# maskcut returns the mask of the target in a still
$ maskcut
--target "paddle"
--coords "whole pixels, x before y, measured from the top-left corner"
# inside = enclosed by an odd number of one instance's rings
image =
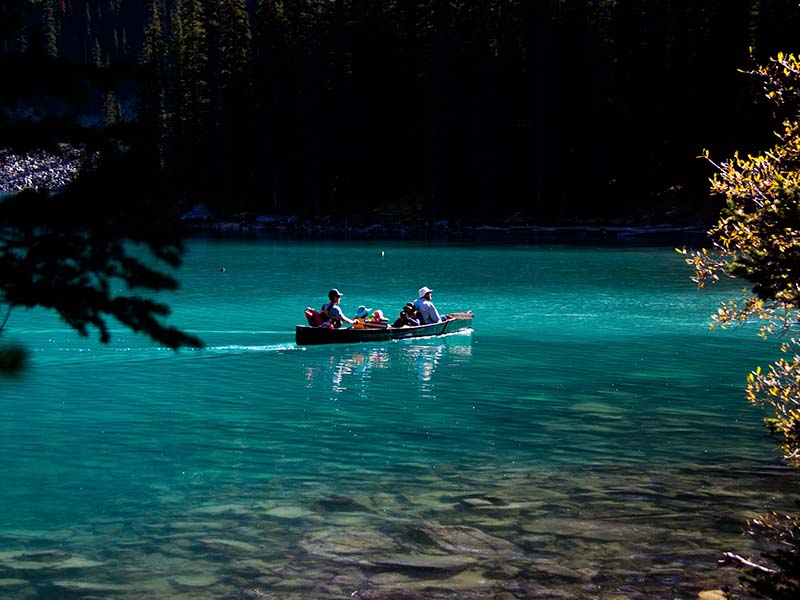
[[[462,311],[464,312],[448,313],[446,316],[447,319],[471,319],[475,316],[472,311]]]

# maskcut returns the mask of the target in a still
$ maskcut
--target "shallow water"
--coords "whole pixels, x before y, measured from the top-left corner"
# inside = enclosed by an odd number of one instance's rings
[[[679,256],[667,247],[480,246],[412,243],[194,240],[181,273],[182,289],[171,297],[174,323],[197,333],[208,344],[204,350],[172,352],[118,328],[109,347],[78,337],[47,313],[14,312],[7,328],[32,351],[32,366],[22,378],[0,380],[0,450],[5,466],[0,495],[0,598],[294,598],[487,597],[696,598],[697,591],[735,582],[736,573],[714,567],[722,550],[753,551],[741,532],[746,517],[789,504],[795,475],[780,468],[774,443],[759,425],[764,413],[745,404],[742,391],[747,371],[776,357],[776,345],[758,340],[754,331],[709,332],[708,314],[735,287],[697,292]],[[319,306],[330,286],[342,289],[347,313],[363,303],[392,315],[424,284],[432,288],[440,311],[475,310],[474,331],[444,337],[367,345],[296,348],[292,331],[306,305]]]

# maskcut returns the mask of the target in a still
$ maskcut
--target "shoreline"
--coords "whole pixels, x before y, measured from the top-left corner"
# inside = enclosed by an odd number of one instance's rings
[[[190,237],[244,237],[278,239],[404,240],[417,241],[470,241],[492,243],[544,242],[585,243],[706,243],[708,225],[607,225],[585,224],[557,225],[476,225],[446,222],[401,224],[396,222],[353,224],[346,220],[340,222],[313,220],[305,221],[290,217],[267,222],[251,222],[224,220],[182,221]]]
[[[709,225],[684,213],[674,223],[668,218],[675,215],[668,211],[663,222],[653,215],[623,218],[573,218],[557,224],[529,224],[533,220],[522,216],[519,223],[504,221],[476,223],[441,219],[434,221],[376,214],[335,218],[331,214],[308,219],[291,215],[249,214],[230,219],[221,218],[201,202],[177,216],[190,236],[242,236],[258,238],[372,240],[452,241],[494,243],[624,243],[695,244],[706,242]],[[39,150],[21,154],[14,153],[7,149],[0,149],[0,198],[30,188],[60,189],[69,184],[77,175],[84,157],[84,149],[62,144],[55,153]]]

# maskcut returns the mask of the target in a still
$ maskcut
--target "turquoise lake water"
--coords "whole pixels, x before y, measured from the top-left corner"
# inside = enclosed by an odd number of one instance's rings
[[[754,330],[709,331],[709,313],[740,285],[697,291],[681,258],[670,247],[446,244],[414,242],[318,242],[230,240],[191,240],[170,322],[200,335],[207,348],[174,353],[117,327],[109,347],[77,336],[48,312],[12,312],[7,337],[25,343],[32,355],[23,377],[0,379],[0,448],[5,483],[0,487],[0,598],[379,598],[546,597],[553,590],[577,598],[695,598],[697,591],[735,582],[736,572],[714,568],[722,550],[753,551],[741,530],[747,517],[789,505],[795,482],[760,423],[764,413],[745,404],[742,388],[748,371],[777,358],[777,345],[759,340]],[[440,312],[474,310],[474,331],[450,336],[379,344],[297,348],[293,336],[305,307],[322,305],[329,287],[342,289],[347,314],[363,303],[392,317],[424,285],[431,286]]]

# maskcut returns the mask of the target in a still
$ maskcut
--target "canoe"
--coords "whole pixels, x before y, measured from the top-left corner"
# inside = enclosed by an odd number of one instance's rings
[[[298,325],[296,329],[296,342],[297,346],[345,343],[379,342],[411,338],[443,335],[467,329],[472,326],[473,312],[464,312],[449,314],[447,320],[437,323],[418,326],[404,327],[370,327],[362,329],[350,328],[333,329]]]

